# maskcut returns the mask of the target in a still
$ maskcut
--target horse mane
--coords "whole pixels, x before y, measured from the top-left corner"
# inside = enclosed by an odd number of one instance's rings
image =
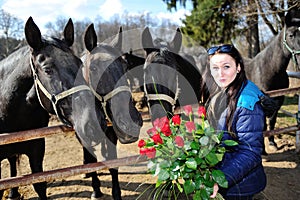
[[[24,56],[28,55],[29,55],[29,51],[30,52],[29,46],[24,46],[10,54],[9,56],[0,61],[0,75],[1,77],[6,76],[12,73],[16,68],[16,62],[22,61],[23,63],[22,67],[23,66],[25,66],[27,62],[25,58],[24,60]],[[28,56],[28,60],[29,58],[29,56]]]

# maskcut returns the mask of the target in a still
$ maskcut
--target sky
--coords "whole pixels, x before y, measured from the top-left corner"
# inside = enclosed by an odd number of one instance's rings
[[[172,12],[168,11],[165,3],[161,0],[0,0],[0,8],[16,17],[22,19],[25,23],[31,15],[36,24],[42,29],[43,29],[46,23],[49,22],[55,23],[56,19],[60,17],[72,18],[73,21],[79,21],[88,20],[92,22],[100,16],[103,19],[107,21],[114,15],[118,13],[119,14],[126,12],[133,15],[147,13],[158,16],[159,19],[169,19],[176,24],[181,25],[181,18],[184,18],[185,14],[190,14],[191,6],[189,0],[186,9],[182,7],[178,8],[176,12],[173,8]]]

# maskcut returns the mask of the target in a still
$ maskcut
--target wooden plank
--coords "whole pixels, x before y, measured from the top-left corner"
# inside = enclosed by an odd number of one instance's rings
[[[0,136],[0,145],[8,144],[13,143],[29,140],[41,138],[59,133],[65,132],[74,131],[73,129],[64,125],[57,125],[55,126],[45,127],[41,128],[23,131],[8,133],[1,133]]]
[[[147,161],[147,157],[138,155],[127,157],[117,159],[100,162],[74,166],[66,168],[52,170],[38,173],[30,174],[22,176],[3,179],[0,180],[0,190],[2,190],[19,186],[23,186],[41,182],[48,182],[73,176],[92,172],[106,169],[110,168],[114,168],[122,166],[134,165],[134,164],[142,162]]]

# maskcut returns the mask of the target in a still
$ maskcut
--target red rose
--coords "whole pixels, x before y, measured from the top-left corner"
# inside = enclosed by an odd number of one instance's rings
[[[186,115],[189,116],[190,116],[191,113],[192,115],[192,106],[191,105],[187,105],[183,107],[183,109]]]
[[[190,121],[188,121],[188,123],[187,121],[185,125],[188,132],[191,132],[195,130],[195,126],[194,122]]]
[[[167,125],[169,125],[169,120],[167,116],[163,117],[160,119],[160,126],[159,124],[160,128],[161,129],[162,129]]]
[[[140,151],[140,155],[146,155],[147,149],[148,148],[141,148]]]
[[[164,135],[168,137],[169,136],[172,134],[169,123],[168,123],[164,124],[164,125],[161,130],[161,131]]]
[[[160,128],[160,119],[158,118],[154,120],[153,123],[153,127],[157,129]]]
[[[176,142],[177,146],[182,147],[184,146],[184,141],[182,137],[180,136],[176,136],[175,139],[175,144]]]
[[[204,106],[200,106],[198,109],[198,115],[200,118],[203,117],[205,118],[206,116],[206,110]]]
[[[169,124],[169,120],[167,116],[165,116],[159,119],[160,118],[158,118],[153,121],[153,125],[156,129],[160,129],[161,130],[164,126],[165,124]]]
[[[149,159],[155,158],[156,153],[156,149],[153,147],[149,147],[151,148],[147,148],[146,155]]]
[[[153,140],[155,144],[159,144],[157,143],[163,144],[163,141],[160,135],[161,134],[154,134],[152,137]]]
[[[178,125],[180,125],[181,121],[180,116],[178,115],[174,115],[172,118],[172,120],[175,126]]]
[[[147,133],[150,137],[155,134],[158,133],[157,129],[154,127],[153,127],[149,129],[148,128]]]
[[[139,139],[138,146],[140,148],[141,148],[145,146],[146,144],[145,140],[141,139],[140,141]]]

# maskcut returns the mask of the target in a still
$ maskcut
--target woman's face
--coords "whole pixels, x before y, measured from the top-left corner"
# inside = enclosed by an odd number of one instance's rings
[[[230,83],[232,83],[240,70],[240,65],[236,66],[236,63],[234,59],[230,55],[223,53],[219,53],[211,56],[210,61],[210,68],[211,74],[219,87],[224,88],[228,87]]]

